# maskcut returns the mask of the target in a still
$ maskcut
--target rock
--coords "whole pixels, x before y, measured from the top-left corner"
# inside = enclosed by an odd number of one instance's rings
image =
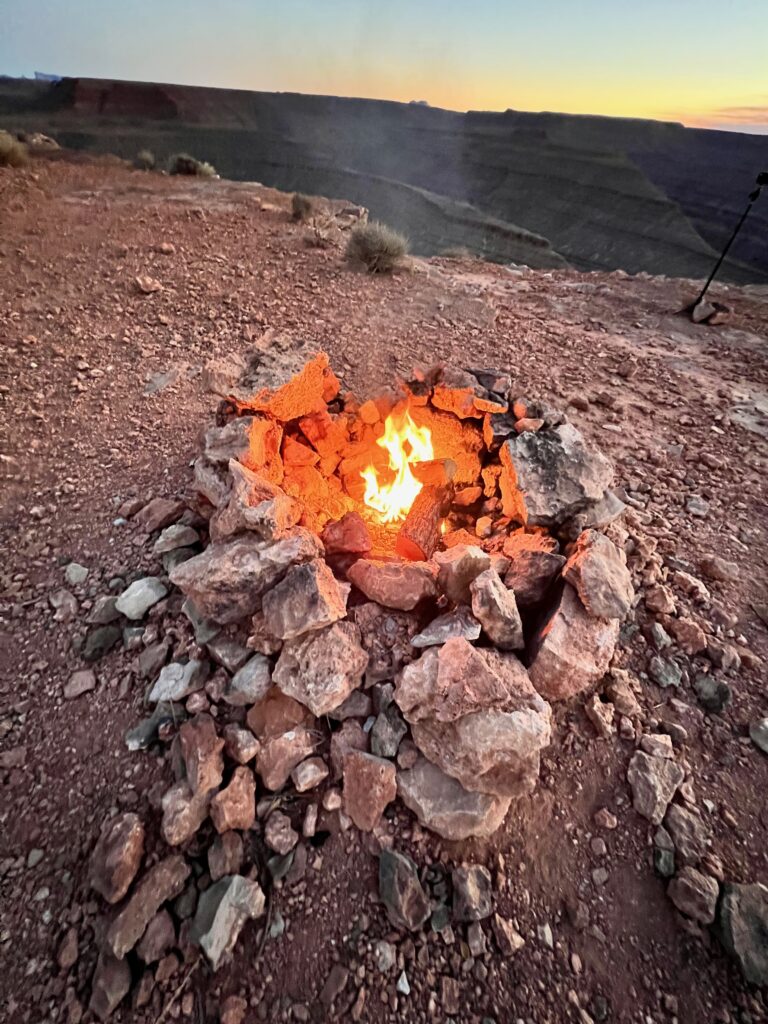
[[[65,699],[73,699],[93,690],[96,688],[97,684],[95,673],[91,670],[80,670],[73,674],[63,688],[63,695]]]
[[[488,917],[493,912],[492,882],[490,874],[485,867],[476,865],[454,869],[452,873],[453,895],[453,916],[456,921],[463,922],[478,921]]]
[[[215,723],[209,714],[198,714],[180,727],[179,734],[180,747],[186,770],[186,780],[192,793],[197,794],[204,794],[218,788],[222,782],[224,765],[222,751],[225,742],[223,738],[218,736]]]
[[[480,548],[472,545],[458,544],[445,551],[435,552],[434,561],[438,567],[438,588],[454,604],[471,604],[472,599],[470,584],[482,573],[491,568],[490,556]]]
[[[395,705],[390,705],[377,716],[370,733],[371,752],[378,757],[391,758],[396,757],[399,744],[407,732],[407,727]]]
[[[428,759],[470,791],[510,797],[520,796],[532,790],[538,777],[540,751],[548,745],[550,737],[550,709],[533,688],[523,667],[514,655],[473,648],[466,640],[454,639],[438,648],[428,648],[417,661],[404,669],[398,677],[395,698],[411,727],[414,741]]]
[[[78,611],[78,603],[74,595],[62,588],[50,593],[48,599],[51,606],[54,610],[53,620],[56,622],[67,623],[73,621]]]
[[[364,831],[372,831],[380,820],[386,806],[394,800],[397,794],[396,771],[394,764],[382,758],[358,751],[350,751],[343,758],[343,773],[344,807],[346,813],[358,828]]]
[[[66,932],[58,947],[56,959],[58,965],[62,970],[67,971],[78,961],[79,949],[77,927],[71,926]]]
[[[162,904],[179,895],[190,872],[190,867],[179,854],[173,854],[160,861],[147,871],[135,887],[133,893],[118,915],[113,920],[106,934],[106,945],[110,952],[119,959],[133,948]]]
[[[705,518],[709,515],[710,506],[708,502],[703,499],[700,495],[690,494],[685,502],[685,509],[689,514],[699,518]]]
[[[327,555],[342,554],[355,554],[364,555],[371,550],[372,544],[367,525],[358,512],[348,512],[341,519],[327,523],[322,532],[321,537]]]
[[[243,667],[250,656],[250,650],[235,638],[223,632],[218,632],[216,636],[207,643],[207,649],[213,660],[233,674]]]
[[[263,701],[251,708],[246,719],[248,727],[262,741],[280,736],[297,726],[303,726],[311,730],[315,723],[314,717],[304,705],[282,693],[277,687],[273,687]]]
[[[414,660],[416,653],[410,642],[419,631],[418,619],[406,612],[386,609],[373,602],[367,602],[354,608],[351,614],[360,631],[362,645],[369,655],[369,661],[366,673],[366,684],[370,685],[379,681],[392,679],[403,666]]]
[[[145,577],[136,581],[123,591],[117,599],[115,605],[116,609],[123,615],[132,620],[141,620],[148,610],[166,596],[168,592],[166,586],[156,577]]]
[[[320,559],[289,569],[282,581],[265,594],[262,604],[265,624],[271,634],[284,640],[294,639],[302,636],[308,632],[323,629],[346,616],[346,602],[351,588],[349,584],[339,583],[326,563]]]
[[[235,535],[248,531],[265,541],[275,541],[286,536],[299,521],[302,514],[302,505],[265,476],[254,472],[235,460],[229,460],[229,472],[232,483],[226,502],[212,517],[210,525],[211,542],[217,543]]]
[[[184,505],[180,501],[161,498],[154,498],[134,515],[133,521],[141,527],[146,534],[150,534],[154,532],[165,528],[178,520],[184,512]]]
[[[200,895],[189,938],[203,949],[214,971],[218,969],[225,957],[233,951],[243,926],[250,919],[256,919],[263,914],[265,903],[264,895],[258,883],[239,875],[229,875],[222,878]]]
[[[126,731],[124,739],[128,750],[133,752],[147,749],[157,740],[159,729],[171,726],[175,727],[186,719],[187,714],[183,705],[162,702],[157,704],[151,716],[143,720],[135,727]]]
[[[297,792],[303,793],[315,788],[329,776],[329,769],[321,757],[312,757],[302,762],[292,770],[291,777]]]
[[[374,946],[373,953],[375,964],[379,972],[383,974],[388,973],[395,967],[397,955],[396,947],[391,943],[384,940],[378,940]]]
[[[636,811],[652,823],[658,825],[663,819],[667,808],[674,794],[684,779],[684,771],[673,761],[666,757],[651,756],[641,751],[636,751],[630,762],[627,775],[632,791],[633,805]]]
[[[122,634],[120,627],[116,625],[111,624],[98,627],[90,631],[87,636],[81,652],[84,661],[91,663],[101,659],[120,641]]]
[[[768,754],[768,718],[763,718],[750,724],[749,730],[749,734],[752,741],[763,753]]]
[[[299,837],[298,833],[293,829],[290,818],[285,814],[279,811],[274,811],[269,815],[265,827],[265,840],[270,849],[281,855],[287,855],[297,844]]]
[[[328,1010],[332,1005],[336,999],[340,997],[346,987],[349,977],[349,969],[337,962],[332,965],[327,978],[320,993],[320,1004]]]
[[[441,645],[449,639],[459,637],[471,641],[477,640],[480,636],[481,626],[466,605],[460,605],[451,611],[438,616],[434,619],[419,633],[411,639],[411,644],[417,648]]]
[[[225,691],[223,698],[226,703],[234,707],[250,706],[259,702],[264,699],[272,686],[271,671],[271,664],[268,658],[261,654],[255,654],[235,673]]]
[[[709,713],[721,713],[730,703],[732,696],[731,688],[728,684],[709,675],[698,675],[694,681],[693,687],[700,705]]]
[[[120,618],[120,613],[116,607],[117,598],[113,595],[102,595],[95,600],[94,605],[88,617],[89,623],[101,625],[106,625],[114,622]]]
[[[311,560],[322,554],[320,543],[316,535],[302,528],[297,528],[280,540],[273,542],[262,540],[250,533],[220,544],[212,544],[202,553],[184,562],[170,572],[170,581],[192,599],[198,611],[202,616],[223,624],[236,622],[257,611],[263,594],[280,581],[291,566]]]
[[[332,777],[336,782],[342,777],[344,756],[352,750],[368,751],[368,736],[358,722],[353,720],[347,720],[342,725],[341,729],[331,734],[330,754],[332,773]]]
[[[663,826],[659,826],[656,830],[653,841],[654,845],[653,854],[654,869],[659,876],[665,878],[673,877],[676,869],[674,844],[670,835]]]
[[[165,842],[171,846],[177,846],[187,842],[196,834],[208,816],[212,794],[211,790],[194,793],[185,779],[168,788],[161,800],[162,815],[161,830]]]
[[[677,804],[670,804],[664,819],[664,824],[673,842],[676,862],[681,865],[697,865],[706,854],[709,842],[710,832],[705,823],[697,812]]]
[[[250,368],[247,379],[255,389],[248,399],[248,405],[256,410],[267,413],[279,421],[286,422],[317,412],[326,412],[326,402],[332,401],[339,391],[339,383],[330,367],[327,354],[320,352],[311,357],[307,352],[304,345],[297,346],[294,339],[287,343],[283,352],[279,351],[280,339],[274,339],[269,348],[269,361],[261,352],[259,369]]]
[[[169,645],[165,642],[158,642],[147,647],[141,652],[138,658],[138,671],[141,678],[146,679],[154,677],[162,670],[169,652]]]
[[[200,536],[194,528],[185,524],[177,523],[165,528],[155,542],[152,549],[154,554],[158,556],[180,548],[191,546],[200,543]]]
[[[244,847],[243,840],[238,832],[231,830],[215,837],[213,843],[208,851],[208,867],[211,880],[215,882],[227,875],[235,875],[239,873],[244,859]]]
[[[105,820],[90,860],[90,886],[110,904],[118,903],[126,894],[139,868],[144,850],[145,830],[140,818],[134,813],[124,813]]]
[[[88,568],[76,562],[71,562],[66,566],[64,574],[66,582],[71,586],[78,586],[84,584],[89,574]]]
[[[671,881],[667,890],[668,896],[679,911],[702,925],[708,925],[714,922],[719,890],[718,883],[712,878],[703,874],[692,867],[683,867]]]
[[[714,554],[708,554],[703,556],[699,563],[701,572],[705,576],[710,579],[723,582],[738,582],[741,578],[742,573],[737,563],[726,560]]]
[[[231,480],[224,470],[203,455],[194,460],[192,488],[199,496],[200,495],[216,509],[221,509],[228,503],[231,487]]]
[[[681,649],[690,656],[696,655],[707,648],[707,635],[698,623],[689,618],[682,617],[678,619],[672,619],[670,623],[670,629]]]
[[[457,780],[447,775],[423,757],[419,757],[412,769],[398,772],[397,779],[398,794],[403,802],[416,816],[420,824],[448,840],[462,840],[471,836],[488,837],[500,827],[510,805],[510,799],[465,790]]]
[[[488,569],[481,573],[471,582],[470,587],[473,614],[480,622],[485,633],[495,646],[502,650],[515,650],[525,647],[522,624],[513,591],[507,589],[495,569]]]
[[[185,663],[173,662],[163,667],[157,680],[151,690],[147,699],[151,703],[180,701],[203,688],[209,673],[209,663],[193,659]]]
[[[304,704],[316,715],[326,714],[339,706],[361,682],[368,662],[368,656],[360,643],[360,633],[356,625],[348,621],[343,621],[285,643],[273,674],[273,681],[283,692]]]
[[[674,758],[674,750],[671,736],[667,734],[649,734],[643,736],[640,743],[641,749],[649,755],[670,758]]]
[[[314,752],[314,739],[306,727],[299,726],[278,736],[269,738],[264,741],[257,757],[257,771],[267,789],[274,791],[280,790],[286,783],[293,769]]]
[[[228,785],[214,796],[210,805],[210,815],[216,829],[220,833],[233,829],[247,830],[253,827],[255,820],[255,780],[252,772],[248,767],[239,766],[235,770]]]
[[[188,619],[192,625],[196,641],[199,645],[203,645],[207,644],[215,638],[221,631],[221,626],[205,619],[200,615],[193,602],[188,598],[182,603],[181,610]]]
[[[221,1005],[220,1016],[220,1024],[243,1024],[248,1007],[248,1003],[244,998],[236,996],[230,996],[225,999]]]
[[[676,610],[676,604],[673,596],[670,590],[666,587],[659,584],[646,587],[644,594],[644,602],[648,610],[657,614],[664,615],[672,615]]]
[[[102,1021],[108,1019],[122,1001],[129,991],[131,984],[131,970],[127,961],[110,956],[108,952],[102,952],[99,956],[91,987],[91,995],[88,1009]]]
[[[360,718],[364,720],[368,718],[372,713],[373,709],[373,702],[371,696],[367,693],[360,690],[353,690],[349,697],[340,705],[331,712],[328,717],[335,721],[342,722],[349,718]]]
[[[224,727],[223,734],[225,744],[224,751],[229,758],[239,764],[245,764],[254,759],[260,750],[260,743],[250,731],[234,723]]]
[[[379,894],[385,906],[390,921],[395,927],[416,931],[421,927],[430,915],[430,903],[419,881],[415,864],[408,856],[386,848],[381,851],[379,862]]]
[[[624,619],[630,609],[634,594],[631,577],[622,555],[617,547],[606,535],[593,530],[587,530],[580,535],[570,556],[563,569],[563,576],[576,590],[582,603],[590,615],[602,619]]]
[[[149,964],[160,960],[176,943],[176,934],[173,920],[167,910],[160,910],[149,923],[136,948],[137,955],[144,963]]]
[[[538,692],[549,701],[569,698],[591,686],[603,676],[607,669],[618,638],[619,624],[618,619],[604,620],[588,615],[575,590],[566,583],[559,603],[548,620],[539,630],[533,640],[534,656],[529,668],[530,680]]]
[[[369,599],[385,607],[407,611],[411,610],[423,600],[435,597],[437,592],[435,574],[431,564],[424,562],[388,562],[365,559],[358,559],[347,571],[347,578]]]
[[[494,913],[492,921],[492,927],[496,941],[502,956],[510,956],[519,951],[525,944],[525,940],[517,931],[514,927],[511,921],[505,919]]]
[[[512,557],[511,564],[504,576],[504,584],[514,593],[518,608],[528,608],[538,606],[546,600],[555,582],[559,578],[566,561],[565,557],[554,552],[537,548],[523,548]]]
[[[751,985],[762,986],[768,985],[768,887],[760,883],[748,884],[725,883],[722,890],[722,898],[719,905],[716,930],[719,938],[728,953],[735,959],[745,978]]]
[[[593,694],[585,703],[584,708],[586,714],[599,736],[603,738],[608,738],[613,735],[614,727],[614,705],[601,700],[597,694]]]
[[[589,448],[580,434],[571,424],[565,423],[552,430],[523,433],[504,442],[500,450],[502,470],[500,481],[504,514],[526,525],[556,527],[601,501],[613,478],[613,467],[603,455]]]
[[[651,679],[664,689],[671,686],[680,687],[682,680],[682,671],[678,664],[670,659],[664,658],[659,655],[654,655],[651,659],[648,666],[648,672]]]

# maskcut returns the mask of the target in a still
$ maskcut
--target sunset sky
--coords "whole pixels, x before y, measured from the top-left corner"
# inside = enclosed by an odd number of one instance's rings
[[[450,0],[271,0],[0,0],[0,74],[25,75],[43,72],[228,87],[424,101],[447,108],[545,110],[679,120],[689,125],[768,133],[768,0]]]

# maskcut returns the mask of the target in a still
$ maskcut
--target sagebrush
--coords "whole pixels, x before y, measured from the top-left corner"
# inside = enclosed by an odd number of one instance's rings
[[[188,154],[182,153],[171,157],[169,163],[169,173],[172,175],[180,175],[195,176],[207,178],[213,178],[219,176],[214,166],[208,162],[202,161]]]
[[[385,273],[393,271],[408,253],[408,241],[403,235],[379,222],[373,222],[366,224],[359,224],[352,229],[346,249],[346,257],[351,262],[363,265],[371,273]]]
[[[292,197],[292,216],[294,221],[303,222],[309,221],[312,216],[314,209],[313,201],[307,196],[301,193],[294,193]]]
[[[145,171],[151,171],[155,169],[156,165],[156,159],[154,153],[147,149],[142,149],[137,154],[134,163],[136,168]]]
[[[24,166],[29,161],[29,152],[27,146],[23,143],[19,141],[16,137],[5,131],[0,131],[0,166],[4,166],[16,168]]]

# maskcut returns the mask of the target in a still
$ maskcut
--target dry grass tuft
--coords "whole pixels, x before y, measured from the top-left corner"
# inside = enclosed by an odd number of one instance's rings
[[[371,273],[391,273],[402,261],[408,252],[408,241],[403,235],[378,222],[372,222],[367,224],[360,224],[353,228],[346,249],[346,258],[353,263],[361,264]]]
[[[181,175],[194,176],[206,178],[215,178],[219,176],[214,166],[207,162],[198,160],[188,154],[176,154],[170,158],[169,165],[169,173],[172,175]]]
[[[137,154],[133,165],[139,170],[150,171],[154,170],[156,166],[156,159],[154,153],[147,149],[142,149]]]
[[[9,133],[4,131],[0,131],[0,166],[5,166],[16,168],[25,166],[29,161],[29,151],[26,145]]]
[[[314,213],[314,205],[311,198],[301,193],[294,193],[292,197],[292,217],[294,221],[301,222],[308,222]]]

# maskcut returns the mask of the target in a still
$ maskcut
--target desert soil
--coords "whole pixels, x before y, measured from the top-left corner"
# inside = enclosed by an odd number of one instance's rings
[[[0,724],[2,807],[0,842],[0,1013],[6,1021],[72,1020],[73,997],[86,1004],[103,907],[88,887],[88,857],[110,808],[138,810],[159,846],[157,797],[171,776],[166,758],[127,752],[122,734],[145,713],[135,653],[115,650],[96,663],[97,689],[69,701],[62,687],[82,663],[75,651],[87,628],[89,603],[138,569],[157,571],[149,537],[116,518],[122,501],[183,492],[202,427],[209,423],[217,401],[201,387],[201,369],[209,358],[242,350],[268,329],[308,338],[327,352],[345,387],[366,398],[421,362],[509,368],[521,391],[557,405],[615,461],[618,477],[671,568],[685,568],[698,577],[701,558],[712,552],[739,564],[738,580],[707,582],[713,601],[697,613],[706,624],[734,616],[733,640],[742,652],[741,669],[728,677],[734,699],[721,715],[703,715],[689,682],[675,696],[690,704],[683,754],[693,799],[713,830],[712,852],[730,881],[768,881],[768,759],[748,739],[749,722],[768,714],[766,621],[767,526],[768,294],[760,289],[717,289],[734,312],[727,326],[695,326],[674,314],[695,292],[695,283],[640,276],[518,270],[453,259],[416,260],[410,271],[376,279],[346,268],[339,248],[312,249],[289,216],[289,198],[257,186],[172,179],[102,163],[59,161],[0,173],[0,544]],[[418,863],[478,861],[492,868],[498,911],[513,919],[527,943],[513,958],[490,953],[465,971],[468,950],[433,936],[423,949],[397,935],[399,965],[386,976],[371,968],[370,943],[391,933],[377,896],[375,849],[353,828],[311,851],[304,881],[272,891],[271,921],[283,920],[285,931],[260,948],[258,925],[246,929],[232,964],[213,976],[201,965],[168,1016],[204,1020],[232,993],[247,999],[246,1021],[325,1019],[319,995],[336,960],[350,969],[349,1000],[366,988],[362,1021],[427,1020],[427,1002],[445,974],[459,978],[462,1022],[673,1021],[695,1024],[768,1021],[767,995],[747,985],[711,934],[684,924],[652,868],[651,826],[632,809],[625,772],[637,739],[597,739],[579,700],[557,706],[555,738],[544,759],[541,784],[490,841],[450,844],[423,832],[399,804],[387,828]],[[623,637],[622,662],[641,678],[645,713],[662,718],[670,695],[644,676],[650,654],[642,599]],[[156,1021],[182,970],[144,1010],[124,1003],[112,1020]],[[70,623],[55,622],[48,595],[65,586],[76,594],[80,610]],[[79,957],[69,970],[56,963],[61,939],[75,925]],[[73,560],[89,569],[85,584],[68,587],[63,568]],[[619,827],[602,831],[592,819],[600,807],[615,813]],[[139,275],[155,278],[163,289],[143,295],[134,284]],[[703,517],[686,510],[691,494],[707,503]],[[402,966],[410,983],[410,995],[395,992]],[[437,1002],[436,1020],[452,1019]]]

